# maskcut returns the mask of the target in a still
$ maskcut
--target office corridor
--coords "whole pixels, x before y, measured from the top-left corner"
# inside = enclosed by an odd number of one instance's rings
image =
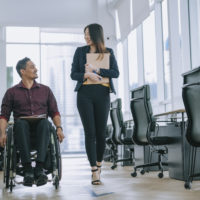
[[[184,182],[170,179],[168,178],[168,174],[166,171],[163,179],[157,179],[157,172],[152,172],[143,176],[139,174],[137,178],[132,178],[130,175],[133,167],[123,167],[119,166],[115,171],[110,170],[111,163],[104,163],[101,179],[103,184],[100,186],[92,186],[90,183],[90,171],[86,157],[82,156],[76,157],[67,157],[63,158],[63,175],[60,187],[57,191],[53,188],[52,183],[48,183],[47,185],[39,187],[34,186],[31,188],[18,185],[14,188],[12,193],[4,189],[2,182],[3,176],[2,171],[0,174],[1,181],[0,186],[1,190],[0,195],[0,199],[5,200],[46,200],[44,199],[53,200],[72,200],[76,199],[81,200],[104,200],[102,199],[111,200],[147,200],[145,199],[152,200],[195,200],[199,199],[200,193],[200,182],[193,182],[192,190],[184,190]]]

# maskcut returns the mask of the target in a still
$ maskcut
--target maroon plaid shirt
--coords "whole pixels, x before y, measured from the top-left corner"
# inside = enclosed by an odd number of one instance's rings
[[[45,114],[53,119],[55,115],[60,115],[57,107],[57,103],[55,98],[52,92],[49,87],[38,83],[35,81],[33,85],[30,89],[27,89],[21,81],[20,83],[9,89],[7,91],[4,96],[2,103],[0,117],[5,119],[8,121],[10,117],[12,111],[13,111],[13,115],[15,120],[20,117],[23,116],[27,116]]]

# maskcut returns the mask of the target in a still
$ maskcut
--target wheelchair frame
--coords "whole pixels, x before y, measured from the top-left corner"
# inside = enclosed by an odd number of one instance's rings
[[[6,145],[4,151],[4,166],[3,170],[4,172],[4,176],[3,180],[5,185],[5,187],[10,189],[10,192],[12,192],[13,188],[15,186],[15,182],[16,184],[20,184],[23,182],[17,182],[15,179],[17,174],[18,175],[23,176],[23,167],[21,166],[19,152],[16,148],[16,146],[14,143],[14,136],[13,125],[9,125],[7,129],[7,138]],[[47,175],[51,173],[52,175],[52,179],[47,181],[52,182],[55,187],[55,189],[58,189],[59,185],[59,181],[61,180],[62,174],[62,162],[60,150],[60,146],[55,128],[52,126],[51,122],[49,122],[50,134],[50,142],[48,148],[48,154],[50,150],[51,161],[51,165],[50,169],[44,171]],[[31,151],[31,161],[35,161],[36,156],[36,152]]]

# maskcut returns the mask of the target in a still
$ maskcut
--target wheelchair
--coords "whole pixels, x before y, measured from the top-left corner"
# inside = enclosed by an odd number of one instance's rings
[[[4,148],[0,147],[0,171],[4,170],[3,169],[3,159],[4,161],[3,157],[4,153]]]
[[[23,170],[24,172],[22,165],[20,161],[20,156],[19,151],[16,147],[15,141],[14,138],[14,132],[13,130],[14,126],[13,124],[8,126],[7,131],[7,138],[6,145],[4,149],[4,163],[3,170],[4,174],[3,179],[6,189],[10,188],[10,192],[12,192],[13,188],[16,184],[21,184],[24,182],[18,182],[16,179],[16,175],[23,176]],[[55,128],[52,125],[50,121],[49,123],[50,136],[50,140],[47,153],[45,162],[44,167],[46,175],[51,174],[51,178],[50,180],[48,176],[48,182],[52,182],[55,187],[55,189],[58,189],[59,185],[59,181],[61,180],[62,174],[62,162],[60,150],[60,146]],[[31,159],[32,163],[36,160],[37,154],[36,150],[35,149],[31,147],[32,149],[30,153],[31,155]]]

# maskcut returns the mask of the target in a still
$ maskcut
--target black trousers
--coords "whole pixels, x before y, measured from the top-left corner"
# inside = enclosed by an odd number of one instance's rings
[[[19,119],[15,122],[14,127],[14,132],[16,145],[20,152],[21,162],[22,160],[22,165],[26,163],[30,163],[31,162],[30,153],[32,146],[37,152],[37,157],[36,161],[40,162],[44,162],[45,160],[50,138],[49,123],[47,119],[42,119],[38,121],[34,122],[29,122],[26,120]]]
[[[77,96],[77,105],[78,109],[84,129],[85,135],[85,143],[87,156],[91,166],[96,166],[96,161],[100,163],[103,159],[103,157],[105,146],[105,135],[108,116],[109,111],[110,107],[110,101],[109,88],[101,85],[83,85],[79,90]]]

